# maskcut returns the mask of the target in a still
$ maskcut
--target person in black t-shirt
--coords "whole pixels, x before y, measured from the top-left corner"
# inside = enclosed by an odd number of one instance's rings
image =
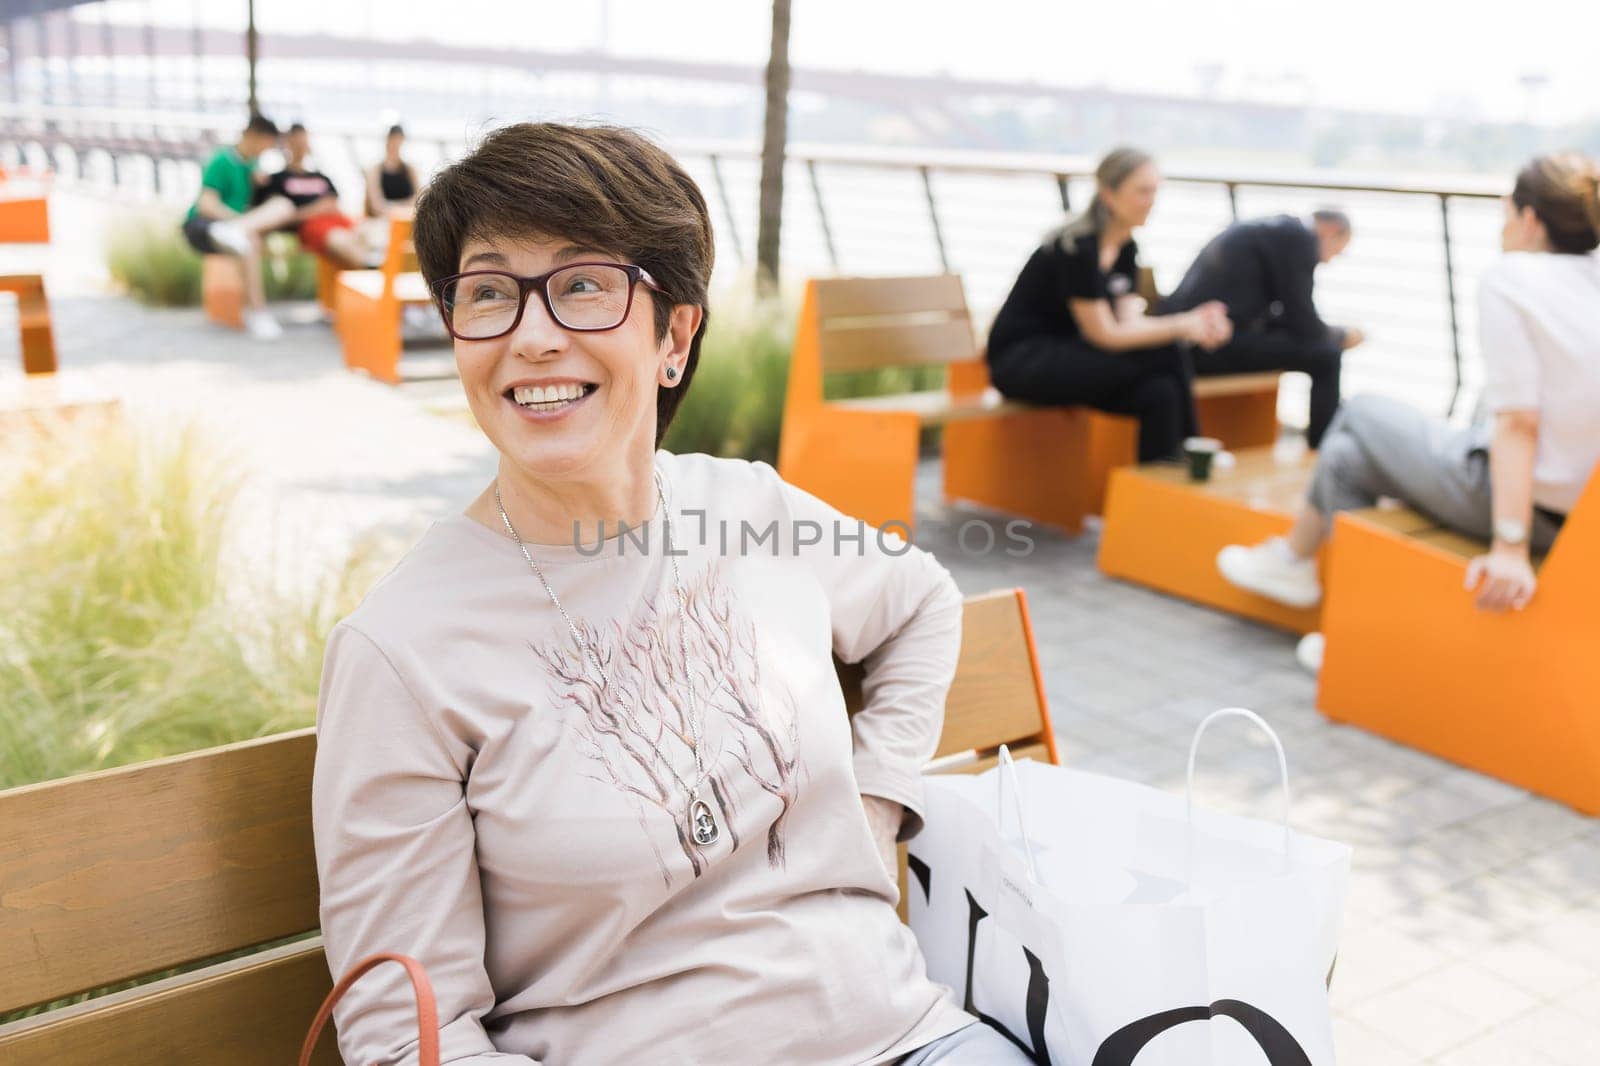
[[[1198,376],[1282,370],[1306,372],[1312,379],[1307,442],[1317,448],[1339,405],[1342,353],[1363,341],[1361,330],[1328,326],[1320,317],[1313,301],[1314,268],[1344,252],[1352,234],[1349,219],[1342,211],[1315,211],[1310,222],[1288,215],[1233,223],[1204,247],[1177,287],[1162,303],[1162,311],[1181,312],[1211,300],[1223,300],[1235,328],[1232,340],[1215,351],[1195,354]]]
[[[1082,405],[1139,418],[1139,461],[1177,457],[1183,440],[1197,432],[1192,387],[1191,344],[1211,350],[1228,341],[1232,330],[1223,304],[1213,301],[1180,313],[1151,318],[1136,292],[1139,270],[1133,232],[1146,221],[1161,180],[1151,157],[1133,148],[1118,148],[1106,156],[1096,169],[1097,193],[1089,210],[1068,220],[1033,252],[991,325],[986,355],[993,383],[1006,397],[1039,404]]]
[[[307,166],[310,150],[308,133],[304,125],[297,123],[291,126],[285,138],[286,168],[268,177],[254,194],[258,204],[279,196],[290,201],[295,209],[292,222],[284,228],[295,231],[303,248],[329,258],[341,267],[356,268],[372,265],[374,254],[356,228],[356,221],[340,212],[335,185],[326,175]]]
[[[387,132],[384,159],[369,170],[367,175],[366,210],[368,217],[385,218],[397,214],[408,214],[413,210],[418,190],[417,172],[402,156],[405,134],[401,125],[392,125]]]

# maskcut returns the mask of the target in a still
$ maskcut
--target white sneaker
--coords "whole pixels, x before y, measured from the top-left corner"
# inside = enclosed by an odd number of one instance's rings
[[[1295,555],[1284,538],[1277,537],[1254,546],[1232,545],[1222,548],[1217,557],[1218,569],[1225,580],[1238,587],[1295,608],[1309,608],[1318,605],[1322,596],[1314,560],[1301,558]]]
[[[281,338],[284,332],[281,325],[270,312],[263,310],[251,310],[245,312],[243,316],[245,329],[252,338],[259,341],[273,341]]]
[[[1319,632],[1307,633],[1296,645],[1296,658],[1300,665],[1314,677],[1320,674],[1324,656],[1325,644],[1323,635]]]
[[[251,241],[247,232],[236,223],[225,220],[212,221],[207,232],[213,242],[228,251],[240,256],[248,256],[254,253]]]

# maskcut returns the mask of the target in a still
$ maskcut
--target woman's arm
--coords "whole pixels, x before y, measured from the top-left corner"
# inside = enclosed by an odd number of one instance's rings
[[[1170,315],[1152,317],[1140,314],[1119,319],[1106,299],[1074,299],[1068,301],[1069,310],[1086,340],[1095,347],[1108,351],[1124,351],[1158,347],[1184,340],[1209,349],[1221,346],[1231,335],[1231,328],[1219,303],[1213,301],[1192,310]]]
[[[497,1052],[483,1027],[482,1017],[496,1004],[485,966],[485,930],[473,825],[465,800],[462,767],[470,753],[464,744],[447,742],[416,701],[383,651],[366,635],[344,622],[330,635],[319,698],[312,808],[323,940],[332,978],[338,979],[371,953],[396,952],[414,956],[426,969],[437,999],[442,1062],[454,1066],[535,1066],[534,1059]],[[335,1008],[334,1020],[343,1061],[416,1063],[416,1032],[411,986],[398,967],[379,967],[357,982]]]
[[[820,543],[801,549],[801,559],[815,574],[828,603],[834,653],[846,663],[864,662],[861,709],[852,720],[855,772],[860,793],[905,808],[892,839],[907,840],[919,832],[923,824],[921,770],[935,755],[943,726],[945,698],[954,673],[961,642],[962,597],[949,573],[929,553],[910,545],[894,532],[880,532],[779,478],[765,463],[756,465],[779,486],[793,524],[812,523],[821,533]],[[883,816],[893,811],[876,805]]]
[[[1504,523],[1515,523],[1525,533],[1519,544],[1509,544],[1495,536],[1490,552],[1473,560],[1467,569],[1466,589],[1476,591],[1476,606],[1488,610],[1521,609],[1530,601],[1536,589],[1536,577],[1531,564],[1529,539],[1533,514],[1532,488],[1539,421],[1537,410],[1503,410],[1496,413],[1490,456],[1492,511],[1496,530]]]
[[[1539,356],[1524,310],[1515,295],[1519,288],[1513,265],[1503,259],[1492,265],[1480,279],[1478,298],[1480,344],[1485,370],[1484,399],[1496,418],[1490,449],[1491,498],[1493,518],[1519,522],[1525,535],[1522,545],[1493,542],[1490,552],[1471,561],[1466,574],[1466,589],[1477,591],[1476,604],[1485,609],[1521,608],[1532,598],[1536,585],[1526,540],[1531,530],[1533,469],[1537,443],[1540,370]]]
[[[381,176],[382,164],[380,163],[369,169],[366,176],[366,212],[371,217],[381,217],[386,214],[381,182]]]

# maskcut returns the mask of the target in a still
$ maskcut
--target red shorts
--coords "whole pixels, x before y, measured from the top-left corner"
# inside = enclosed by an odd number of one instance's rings
[[[299,240],[304,248],[318,254],[326,254],[328,236],[335,230],[355,228],[356,222],[350,218],[339,213],[328,213],[314,216],[301,223],[299,230]]]

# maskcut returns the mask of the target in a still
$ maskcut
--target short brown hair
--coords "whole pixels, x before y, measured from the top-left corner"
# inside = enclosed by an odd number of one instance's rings
[[[1517,208],[1531,208],[1545,227],[1552,247],[1558,253],[1585,254],[1600,247],[1600,166],[1576,151],[1535,157],[1519,171],[1511,197]]]
[[[470,241],[503,238],[561,239],[609,252],[648,270],[665,294],[652,294],[657,341],[666,336],[674,304],[698,304],[706,314],[694,337],[678,388],[658,387],[656,441],[658,447],[691,382],[708,318],[707,294],[715,254],[708,205],[696,184],[668,153],[633,130],[618,127],[521,122],[492,132],[468,155],[438,173],[418,197],[412,231],[420,270],[429,283],[458,272],[462,248]]]

